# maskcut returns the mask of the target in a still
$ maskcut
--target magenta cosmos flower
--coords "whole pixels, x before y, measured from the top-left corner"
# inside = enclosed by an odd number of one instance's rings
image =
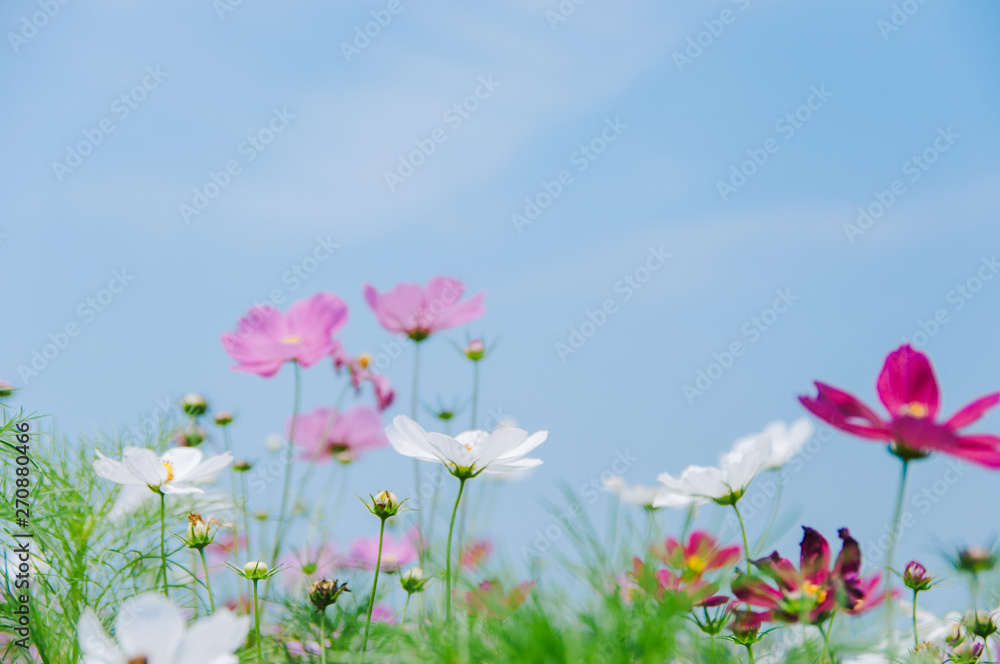
[[[885,595],[875,595],[881,577],[874,573],[864,579],[860,578],[861,556],[860,548],[846,528],[840,529],[838,534],[842,541],[842,549],[831,569],[831,552],[827,540],[812,528],[804,527],[804,535],[801,545],[799,570],[791,561],[780,557],[776,550],[770,556],[752,562],[757,571],[775,582],[776,588],[761,578],[740,573],[732,582],[732,592],[740,601],[752,606],[766,609],[767,619],[789,623],[803,621],[810,624],[820,624],[839,610],[857,614],[878,604]]]
[[[670,567],[679,572],[685,580],[698,579],[706,572],[734,565],[741,558],[741,548],[736,545],[721,547],[713,536],[703,531],[695,531],[689,537],[687,543],[682,545],[674,536],[667,539],[662,550],[656,551],[657,556]]]
[[[331,408],[319,407],[307,413],[298,416],[293,443],[301,449],[303,458],[320,463],[324,463],[334,459],[345,463],[359,459],[362,453],[388,445],[381,418],[376,410],[368,406],[359,405],[342,412]],[[292,427],[292,418],[289,419],[286,426],[289,435]]]
[[[837,428],[863,438],[888,443],[896,455],[904,459],[922,458],[932,452],[943,452],[990,468],[1000,468],[1000,438],[990,434],[960,434],[959,430],[974,423],[1000,402],[1000,391],[979,398],[962,408],[943,423],[937,420],[939,408],[939,388],[928,357],[906,344],[888,355],[877,381],[878,396],[888,411],[890,418],[884,419],[851,394],[820,382],[815,382],[818,392],[816,398],[801,396],[800,401],[810,412]]]
[[[335,368],[338,372],[342,369],[346,368],[349,374],[352,385],[355,389],[356,393],[360,393],[362,385],[366,382],[371,382],[379,411],[384,411],[392,404],[395,398],[395,391],[390,381],[382,374],[371,368],[372,358],[370,354],[364,353],[354,357],[339,347],[331,353]]]
[[[235,333],[227,331],[221,335],[221,343],[232,359],[238,363],[232,369],[267,377],[275,375],[285,362],[296,362],[304,368],[311,366],[333,352],[341,344],[332,338],[348,321],[348,308],[342,299],[334,293],[324,292],[293,303],[285,314],[270,305],[254,305],[237,324]]]
[[[397,571],[417,558],[416,542],[419,541],[416,528],[412,528],[402,537],[396,540],[391,533],[386,533],[382,544],[381,571],[390,573]],[[349,560],[353,566],[361,569],[374,570],[378,559],[379,537],[357,538],[351,543]]]
[[[364,284],[363,291],[365,299],[381,326],[388,331],[409,336],[413,341],[422,341],[433,333],[465,324],[482,317],[485,313],[484,301],[485,292],[480,292],[463,301],[461,299],[465,289],[463,282],[453,277],[435,277],[429,280],[425,289],[414,283],[401,283],[381,295],[371,284]]]

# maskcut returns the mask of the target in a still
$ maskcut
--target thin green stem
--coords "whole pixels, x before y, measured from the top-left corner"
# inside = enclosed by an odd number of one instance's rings
[[[900,478],[891,529],[885,555],[883,570],[886,595],[886,622],[887,638],[889,646],[889,655],[894,654],[895,646],[894,613],[892,568],[905,497],[909,461],[903,458]]]
[[[463,492],[466,478],[460,478],[460,488],[453,509],[450,523],[446,549],[446,622],[450,622],[452,600],[451,551],[452,534],[456,516]],[[456,576],[456,586],[458,573]]]
[[[326,664],[325,626],[325,617],[326,615],[325,610],[320,614],[319,637],[320,660],[321,664]]]
[[[689,533],[694,521],[696,506],[692,503],[688,508],[682,528],[681,535],[681,541],[686,541]]]
[[[748,664],[755,664],[755,659],[754,657],[752,643],[744,644],[748,654]]]
[[[408,593],[404,606],[400,623],[401,625],[405,625],[409,603],[413,593]]]
[[[477,420],[479,393],[479,384],[480,380],[479,361],[474,361],[473,364],[474,368],[473,373],[473,389],[471,411],[471,429],[477,429]]]
[[[215,613],[215,604],[210,581],[210,576],[205,554],[204,552],[204,548],[199,548],[199,552],[205,576],[206,589],[207,589],[211,611]]]
[[[165,542],[165,494],[159,491],[160,499],[160,514],[161,536],[160,540],[161,568],[163,579],[163,591],[165,596],[169,595],[168,585],[167,560]]]
[[[827,660],[830,656],[831,661],[835,661],[832,654],[830,650],[829,634],[827,630],[824,629],[822,624],[818,624],[817,627],[823,637],[824,645],[823,660],[822,660],[824,664]]]
[[[912,620],[914,641],[915,647],[919,647],[919,642],[917,620],[917,602],[918,590],[914,590],[913,593]]]
[[[369,633],[376,593],[377,584],[380,568],[383,539],[385,523],[385,519],[382,519],[380,527],[379,544],[375,571],[371,595],[368,610],[365,631],[363,640],[362,655],[366,652]]]
[[[253,587],[254,613],[255,639],[258,664],[263,664],[260,624],[260,611],[258,603],[258,579],[252,579]]]
[[[750,565],[751,557],[743,519],[736,503],[733,503],[733,508],[738,519],[741,530],[746,560],[747,573],[750,573]]]
[[[278,515],[278,524],[273,552],[271,559],[276,564],[279,556],[287,525],[286,511],[288,506],[288,500],[293,471],[294,443],[300,403],[301,391],[301,370],[298,362],[293,362],[294,370],[294,389],[293,412],[285,460],[285,473],[281,504]]]

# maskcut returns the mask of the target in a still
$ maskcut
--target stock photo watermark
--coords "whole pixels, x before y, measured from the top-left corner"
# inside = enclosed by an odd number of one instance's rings
[[[398,155],[398,162],[394,171],[386,170],[383,175],[390,191],[393,192],[420,168],[437,150],[439,146],[448,140],[450,132],[457,131],[480,107],[481,103],[489,99],[503,83],[494,80],[493,74],[477,77],[478,84],[470,94],[444,111],[441,117],[446,126],[433,129],[426,137],[413,140],[415,149],[407,153]]]
[[[555,31],[560,24],[565,22],[578,10],[576,9],[587,2],[586,0],[562,0],[554,9],[550,9],[545,12],[545,17],[552,31]]]
[[[725,181],[717,179],[716,188],[723,202],[727,202],[730,196],[738,192],[780,149],[782,143],[776,137],[768,137],[760,147],[747,149],[746,153],[749,158],[731,166],[729,178]],[[833,95],[824,85],[810,87],[809,95],[804,102],[791,112],[787,113],[775,123],[774,129],[787,143],[813,116],[815,112],[822,108]]]
[[[371,45],[393,21],[395,17],[402,13],[411,0],[409,0],[404,4],[403,0],[390,0],[383,9],[377,9],[370,12],[372,20],[360,25],[355,26],[351,41],[341,41],[339,47],[347,62],[349,63]]]
[[[51,165],[58,182],[62,182],[65,177],[81,165],[118,127],[116,123],[125,121],[169,75],[158,66],[147,66],[143,76],[138,83],[117,97],[110,105],[110,111],[112,115],[103,117],[93,127],[82,130],[83,139],[73,144],[67,144],[64,156],[62,161],[54,160]]]
[[[685,69],[704,54],[705,50],[711,47],[726,30],[728,26],[735,22],[739,14],[728,8],[723,10],[715,17],[702,21],[703,29],[687,38],[686,47],[679,51],[674,51],[672,55],[673,61],[679,72],[683,73]],[[733,4],[742,12],[751,6],[751,0],[732,0]]]
[[[8,40],[15,54],[19,53],[20,49],[39,34],[40,30],[44,29],[61,11],[63,7],[69,4],[72,0],[40,0],[36,3],[40,10],[22,17],[20,26],[17,32],[11,31],[7,33]]]
[[[287,106],[281,109],[273,108],[271,117],[264,127],[250,134],[237,145],[236,152],[242,159],[230,159],[218,171],[210,170],[208,174],[208,181],[202,186],[193,188],[190,203],[179,203],[179,214],[186,224],[206,210],[219,195],[232,184],[233,180],[243,173],[244,166],[253,162],[268,148],[279,135],[287,129],[296,116],[288,111]]]
[[[879,19],[877,26],[883,38],[883,40],[887,42],[892,34],[900,30],[909,20],[914,15],[929,1],[927,0],[902,0],[904,1],[892,5],[892,10],[887,18]]]
[[[873,201],[866,205],[857,207],[857,217],[854,223],[845,223],[843,229],[847,240],[853,244],[859,236],[863,235],[908,191],[906,181],[897,177],[885,190],[876,190],[873,194]],[[930,145],[917,154],[913,155],[901,164],[901,171],[910,183],[915,183],[954,145],[961,135],[955,133],[950,126],[946,128],[938,128],[937,135]]]
[[[709,390],[734,366],[738,359],[744,356],[750,346],[754,344],[786,314],[801,297],[793,294],[790,288],[775,290],[777,296],[770,305],[741,325],[740,334],[746,341],[733,341],[721,352],[714,352],[710,363],[704,369],[698,368],[693,385],[687,382],[681,386],[682,393],[690,406]]]
[[[541,180],[539,192],[524,199],[525,205],[522,211],[510,214],[511,221],[517,233],[521,234],[527,226],[532,224],[571,186],[577,181],[572,169],[563,169],[551,180]],[[581,145],[569,155],[570,165],[575,167],[576,174],[583,173],[602,155],[608,150],[609,146],[617,141],[628,127],[618,116],[605,119],[604,126],[596,136],[586,143]]]
[[[654,274],[663,268],[672,255],[666,252],[662,245],[658,247],[649,247],[645,258],[639,266],[614,283],[613,290],[618,298],[606,298],[595,310],[586,309],[584,313],[585,319],[577,325],[571,326],[566,341],[555,342],[555,350],[562,363],[566,363],[568,357],[583,348],[586,344],[620,309],[620,305],[631,300],[638,291],[651,279]]]
[[[27,386],[33,378],[37,377],[63,352],[67,349],[76,337],[117,299],[125,291],[135,278],[125,267],[120,270],[113,270],[106,286],[80,302],[76,309],[76,318],[69,321],[58,330],[48,335],[48,341],[41,346],[32,349],[30,362],[18,364],[17,370],[23,385]]]

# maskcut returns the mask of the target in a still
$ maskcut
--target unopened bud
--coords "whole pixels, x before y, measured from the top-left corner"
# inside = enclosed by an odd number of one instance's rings
[[[233,465],[233,469],[238,472],[247,472],[251,470],[253,464],[245,459],[240,459],[235,461]]]
[[[268,570],[268,565],[261,561],[252,561],[245,564],[243,570],[246,577],[252,580],[257,580],[266,578]]]
[[[967,629],[974,635],[984,639],[991,635],[997,631],[997,627],[994,621],[993,616],[990,612],[981,609],[970,611],[967,613],[963,621]]]
[[[977,641],[963,643],[953,649],[950,656],[950,661],[956,664],[974,664],[979,661],[984,649],[983,643]]]
[[[313,583],[309,591],[309,598],[311,602],[315,607],[317,612],[323,612],[329,606],[335,603],[342,592],[351,592],[347,587],[347,582],[338,585],[337,580],[323,579]]]
[[[928,574],[926,568],[916,561],[910,561],[907,565],[904,571],[903,578],[904,585],[914,591],[923,591],[929,589],[932,584],[933,580]]]
[[[12,396],[16,392],[16,388],[10,383],[4,380],[0,380],[0,398],[6,398]]]
[[[467,358],[473,361],[480,361],[485,355],[486,351],[484,343],[481,339],[475,339],[470,341],[464,349],[464,353]]]
[[[400,502],[397,496],[392,491],[384,490],[372,497],[372,513],[381,518],[384,519],[394,516],[398,513]]]
[[[208,410],[208,405],[204,397],[195,393],[190,393],[181,398],[181,405],[185,413],[192,417],[198,417],[204,414]]]
[[[188,517],[189,522],[187,530],[187,545],[191,548],[198,549],[202,549],[213,541],[214,537],[211,526],[216,522],[210,517],[207,522],[200,514],[194,513],[190,513]]]
[[[993,570],[997,563],[997,554],[983,547],[979,546],[965,547],[960,551],[956,562],[956,566],[959,571],[972,573],[976,573]]]
[[[234,418],[232,412],[228,411],[217,411],[214,420],[217,425],[221,426],[225,426],[233,422]]]
[[[429,581],[425,576],[421,568],[415,567],[404,571],[400,576],[400,582],[402,587],[409,595],[417,592],[422,592],[424,588]]]

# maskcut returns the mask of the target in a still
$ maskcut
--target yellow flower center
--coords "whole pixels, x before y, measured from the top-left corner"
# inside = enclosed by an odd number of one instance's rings
[[[687,566],[689,570],[696,574],[699,574],[705,570],[707,566],[707,560],[697,555],[691,555],[687,561]]]
[[[925,404],[918,402],[912,402],[901,407],[901,412],[906,415],[909,415],[916,418],[923,418],[927,416],[929,412]]]
[[[357,361],[359,365],[363,368],[368,368],[372,360],[372,356],[368,353],[363,353],[358,356]]]
[[[297,344],[302,342],[302,338],[292,335],[294,336],[289,336],[282,339],[281,343],[286,345]]]
[[[167,471],[167,477],[165,481],[166,483],[174,479],[174,474],[172,464],[169,462],[164,461],[162,464]]]
[[[804,582],[802,588],[803,595],[815,599],[816,604],[822,604],[825,600],[827,596],[827,591],[816,584],[809,582]]]

